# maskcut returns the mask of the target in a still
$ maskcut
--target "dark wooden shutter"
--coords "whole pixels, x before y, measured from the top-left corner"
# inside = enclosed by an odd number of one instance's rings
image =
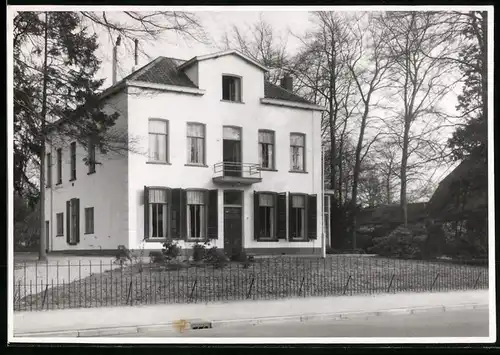
[[[77,198],[73,199],[74,206],[76,217],[75,239],[75,244],[78,244],[80,241],[80,208],[79,199],[75,199]]]
[[[207,237],[209,240],[218,238],[218,191],[219,190],[216,189],[207,191]]]
[[[296,216],[294,212],[293,214],[292,201],[292,194],[289,194],[288,208],[289,212],[289,239],[292,239],[294,236],[295,230],[294,226],[296,225]]]
[[[277,205],[276,203],[277,209],[276,207],[277,213],[277,235],[278,239],[286,239],[286,231],[287,227],[286,222],[286,193],[281,193],[277,195]]]
[[[144,186],[143,198],[144,210],[144,221],[143,225],[144,233],[144,239],[148,239],[150,234],[149,231],[149,188],[146,186]]]
[[[257,240],[259,239],[260,226],[259,213],[259,193],[255,191],[254,192],[254,239]]]
[[[308,195],[307,198],[306,212],[307,214],[307,238],[313,240],[317,239],[317,198],[315,194],[313,195]]]
[[[67,223],[66,230],[66,240],[69,245],[70,243],[71,224],[71,201],[67,200],[69,201],[66,201],[66,225]]]
[[[181,203],[181,189],[172,189],[171,192],[171,208],[170,206],[171,216],[170,237],[173,239],[180,239],[181,237],[180,221]]]
[[[187,239],[187,219],[186,210],[187,194],[186,190],[182,189],[180,191],[180,237],[183,239]]]

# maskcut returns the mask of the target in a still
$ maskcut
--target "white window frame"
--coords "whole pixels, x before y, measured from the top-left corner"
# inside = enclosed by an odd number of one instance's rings
[[[305,154],[306,150],[305,147],[306,139],[306,135],[302,133],[290,133],[290,170],[293,172],[305,172],[305,167],[306,163]],[[302,145],[298,145],[292,144],[292,138],[295,137],[300,137],[304,140]],[[300,152],[302,152],[302,158],[300,163],[303,167],[297,167],[294,157],[296,156],[300,156]],[[295,150],[299,151],[297,152],[299,153],[295,154]]]
[[[188,122],[186,128],[187,126],[186,138],[187,136],[187,164],[192,165],[197,165],[204,166],[205,164],[206,137],[206,128],[205,124],[196,122]],[[202,136],[196,136],[190,135],[189,127],[194,127],[196,126],[201,127]],[[196,151],[199,147],[202,151],[197,153],[198,159],[192,159],[191,160],[192,156],[191,152]],[[201,144],[197,143],[201,140]]]
[[[240,76],[228,74],[223,74],[222,77],[222,101],[235,102],[242,102],[242,77]],[[229,92],[229,98],[224,98],[224,90],[225,78],[228,78],[233,80],[234,86],[232,91],[231,89],[231,85],[230,83],[228,88]]]
[[[186,236],[188,241],[198,241],[206,239],[208,230],[207,229],[208,222],[207,213],[207,191],[203,190],[186,190]],[[199,232],[199,236],[194,238],[191,234],[191,209],[195,210],[199,209],[199,215],[200,220],[194,221],[195,225],[195,229]],[[202,196],[202,203],[195,203],[188,201],[190,200],[189,195],[191,193],[200,193]],[[197,224],[199,228],[196,228]]]
[[[149,199],[149,222],[149,239],[154,240],[162,240],[166,239],[168,235],[169,221],[169,208],[168,189],[153,188],[149,188],[148,193],[150,194]],[[159,231],[159,218],[156,219],[156,228],[154,228],[154,214],[158,217],[159,213],[161,207],[162,219],[162,236],[153,235],[155,229]],[[151,196],[154,191],[162,191],[165,197],[164,201],[152,201]]]
[[[64,236],[64,213],[61,212],[56,214],[56,237],[63,236]]]
[[[95,226],[95,220],[94,207],[85,207],[84,210],[85,226],[85,230],[84,234],[94,234],[95,232],[94,228]]]
[[[295,221],[296,225],[289,231],[291,240],[305,240],[307,236],[306,224],[307,214],[307,196],[300,194],[291,194],[290,197],[292,201],[291,207],[289,212],[290,214],[295,213]],[[293,197],[301,197],[303,200],[303,207],[293,207]],[[297,229],[298,223],[298,219],[299,215],[302,219],[301,232],[304,235],[298,236],[294,235],[294,233]]]
[[[261,219],[259,222],[259,226],[261,230],[259,232],[259,240],[271,240],[276,239],[277,223],[276,213],[277,205],[277,200],[275,195],[271,193],[261,192],[259,194],[259,215],[262,209],[266,209],[267,213],[269,213],[271,219],[270,224],[270,231],[269,235],[262,235],[261,232],[265,223]],[[261,196],[267,196],[271,198],[272,202],[272,206],[261,205]]]
[[[155,118],[150,118],[148,121],[148,161],[155,163],[169,163],[169,121],[165,119]],[[164,133],[155,131],[153,132],[151,131],[150,122],[158,122],[164,124],[165,131]],[[161,159],[159,155],[160,136],[165,136],[165,158]],[[151,150],[151,140],[153,136],[155,139],[155,150],[153,153]]]
[[[275,132],[271,130],[259,130],[258,133],[259,158],[259,164],[261,169],[268,170],[275,170]],[[270,134],[272,135],[272,143],[266,142],[262,142],[261,133]],[[263,166],[264,160],[264,146],[267,146],[267,149],[269,166]],[[269,158],[269,148],[271,153]]]

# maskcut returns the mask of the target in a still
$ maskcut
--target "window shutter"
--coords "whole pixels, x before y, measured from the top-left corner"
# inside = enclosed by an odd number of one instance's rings
[[[259,239],[260,224],[259,217],[259,193],[254,191],[254,239],[257,240]]]
[[[71,202],[68,200],[66,203],[66,225],[67,223],[66,230],[66,240],[69,245],[70,243],[71,223],[71,213],[70,215],[71,209]]]
[[[287,227],[286,222],[286,193],[281,193],[277,195],[277,205],[276,203],[277,209],[276,207],[277,213],[277,235],[278,239],[286,239],[286,231]]]
[[[294,213],[293,212],[292,206],[293,196],[291,193],[289,196],[288,206],[289,216],[289,237],[291,240],[294,236],[292,234],[295,229],[294,230],[294,226],[296,223],[296,217]]]
[[[306,222],[307,230],[307,238],[313,240],[317,239],[317,198],[315,194],[313,195],[308,195],[306,208],[307,218],[307,224]]]
[[[186,190],[182,189],[180,189],[180,219],[179,217],[180,223],[180,238],[183,239],[187,239],[187,222],[186,207],[186,203],[187,197]]]
[[[210,190],[207,193],[207,236],[209,240],[218,238],[218,189]]]
[[[73,199],[74,205],[74,207],[76,211],[76,223],[75,238],[75,242],[77,245],[80,241],[80,218],[79,199],[74,198],[76,199]]]
[[[144,207],[144,239],[148,239],[150,234],[149,231],[149,188],[146,186],[144,186],[144,193],[143,197]]]
[[[181,206],[181,189],[172,189],[171,192],[170,208],[171,212],[170,225],[170,237],[173,239],[181,239],[181,224],[180,220]]]

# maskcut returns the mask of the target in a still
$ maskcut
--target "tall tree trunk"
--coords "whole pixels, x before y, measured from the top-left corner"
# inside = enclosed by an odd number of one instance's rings
[[[48,78],[47,74],[48,42],[48,13],[45,11],[44,48],[43,80],[43,81],[41,123],[41,137],[40,164],[40,220],[41,226],[40,230],[39,251],[39,261],[46,261],[47,257],[46,252],[45,217],[45,164],[45,123],[47,107],[47,82]]]
[[[401,174],[401,188],[400,195],[401,213],[402,223],[406,228],[408,224],[407,203],[407,171],[408,153],[409,137],[409,133],[411,118],[407,114],[405,117],[404,129],[403,144],[402,158],[400,176]]]

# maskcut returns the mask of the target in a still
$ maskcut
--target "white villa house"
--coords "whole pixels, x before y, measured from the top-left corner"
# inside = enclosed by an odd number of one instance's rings
[[[120,245],[130,249],[159,250],[166,239],[176,240],[187,251],[194,243],[208,241],[233,256],[242,250],[254,254],[317,254],[321,253],[324,214],[322,197],[321,114],[323,108],[313,104],[291,92],[292,79],[286,76],[278,87],[265,80],[266,68],[237,51],[231,50],[195,57],[187,61],[165,57],[159,57],[111,86],[101,95],[107,111],[120,113],[115,127],[124,129],[130,137],[137,137],[135,151],[112,157],[100,154],[95,148],[87,149],[73,142],[47,144],[47,183],[45,198],[46,243],[48,252],[66,252],[78,254],[115,252]],[[90,164],[84,163],[84,158],[90,159]]]

